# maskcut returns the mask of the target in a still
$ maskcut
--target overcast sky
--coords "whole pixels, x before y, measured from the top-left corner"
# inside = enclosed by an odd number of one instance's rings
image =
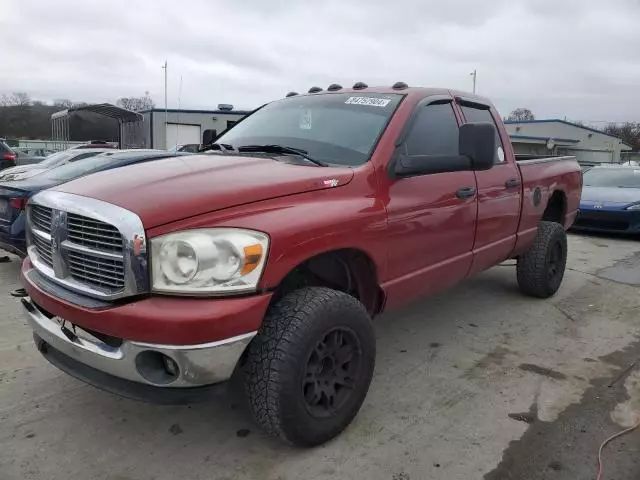
[[[227,102],[248,109],[282,96],[289,90],[304,91],[314,85],[325,87],[332,82],[348,85],[360,80],[372,85],[389,85],[399,79],[413,85],[472,89],[471,70],[478,69],[478,92],[493,99],[504,116],[515,107],[530,107],[539,118],[554,117],[588,120],[640,120],[640,2],[636,0],[324,0],[179,0],[1,0],[0,23],[0,94],[23,90],[36,99],[49,100],[60,98],[91,102],[114,102],[118,97],[140,95],[148,90],[159,108],[164,105],[164,78],[161,66],[166,58],[169,64],[169,107],[208,108]]]

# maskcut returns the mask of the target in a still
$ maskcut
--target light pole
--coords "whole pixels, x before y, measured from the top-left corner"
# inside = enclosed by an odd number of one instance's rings
[[[165,130],[164,134],[165,138],[165,150],[167,146],[167,128],[168,122],[167,99],[167,80],[168,64],[166,60],[163,66],[162,67],[164,70],[164,95],[165,117]]]
[[[476,91],[476,87],[477,71],[475,68],[470,74],[473,78],[473,92],[475,95]]]

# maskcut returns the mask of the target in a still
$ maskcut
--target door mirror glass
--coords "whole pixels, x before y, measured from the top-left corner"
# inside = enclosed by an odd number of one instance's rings
[[[467,157],[471,160],[472,169],[478,171],[488,170],[493,167],[496,150],[496,132],[493,123],[489,122],[479,122],[475,123],[466,123],[460,127],[460,138],[459,142],[460,154]]]
[[[208,129],[203,132],[202,140],[202,144],[206,146],[207,145],[214,142],[214,141],[217,136],[217,131],[214,129]]]

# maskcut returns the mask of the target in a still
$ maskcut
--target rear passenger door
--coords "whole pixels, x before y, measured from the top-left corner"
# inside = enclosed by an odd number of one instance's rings
[[[496,128],[496,149],[494,167],[489,170],[476,172],[478,199],[478,212],[476,236],[473,248],[473,261],[471,273],[475,273],[486,269],[507,258],[515,246],[521,208],[521,180],[518,168],[514,161],[508,137],[505,131],[497,127],[502,123],[496,122],[497,114],[490,106],[458,98],[457,103],[466,122],[492,122]]]

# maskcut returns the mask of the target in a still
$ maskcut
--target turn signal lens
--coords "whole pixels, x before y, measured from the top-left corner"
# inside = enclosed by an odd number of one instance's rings
[[[244,247],[245,263],[240,274],[245,275],[251,272],[257,268],[260,263],[263,254],[263,250],[262,245],[258,244],[255,244]]]

